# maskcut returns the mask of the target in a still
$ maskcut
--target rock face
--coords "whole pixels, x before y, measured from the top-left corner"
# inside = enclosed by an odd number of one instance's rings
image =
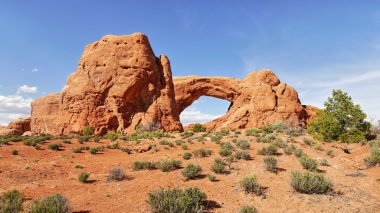
[[[126,36],[115,36],[109,35],[104,37],[99,41],[91,44],[86,47],[75,72],[69,76],[68,80],[60,94],[52,94],[38,99],[32,103],[32,112],[31,125],[33,133],[67,134],[72,133],[80,133],[84,127],[90,125],[95,126],[95,134],[103,134],[110,130],[132,132],[139,128],[146,129],[161,128],[167,131],[182,130],[182,125],[179,120],[179,115],[175,103],[171,69],[169,59],[164,54],[157,58],[154,54],[146,35],[139,33]]]
[[[227,113],[221,117],[205,124],[206,128],[215,130],[220,129],[237,129],[259,127],[281,120],[294,124],[305,126],[310,118],[315,115],[311,107],[301,105],[297,93],[294,88],[284,83],[281,83],[277,76],[270,70],[262,70],[257,72],[252,72],[243,79],[220,77],[208,77],[190,76],[174,78],[174,82],[177,107],[180,113],[201,96],[210,96],[230,101],[231,104]]]
[[[31,119],[29,118],[21,118],[11,122],[8,126],[1,126],[0,129],[0,136],[5,135],[22,135],[24,132],[31,131],[30,123]]]
[[[315,111],[300,104],[297,93],[292,87],[280,82],[273,72],[266,70],[251,73],[242,80],[233,78],[187,76],[173,79],[169,60],[164,54],[156,58],[146,35],[139,33],[126,36],[105,36],[99,41],[91,44],[86,47],[75,72],[70,75],[65,86],[59,94],[52,94],[35,100],[32,104],[32,115],[30,121],[31,130],[33,134],[48,133],[56,135],[63,134],[81,133],[84,127],[90,125],[95,127],[95,134],[104,134],[110,131],[119,131],[130,133],[140,130],[162,129],[166,131],[184,130],[179,119],[179,114],[201,96],[212,96],[230,101],[231,105],[227,113],[223,116],[205,125],[210,129],[234,129],[254,127],[259,127],[277,120],[284,120],[301,125],[305,125]],[[27,124],[12,124],[23,132],[28,131]]]

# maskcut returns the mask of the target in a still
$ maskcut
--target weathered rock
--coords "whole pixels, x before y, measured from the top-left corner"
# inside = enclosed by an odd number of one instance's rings
[[[23,133],[22,136],[29,136],[27,137],[33,136],[32,132],[31,131],[27,131]]]
[[[167,131],[182,130],[182,125],[179,120],[179,114],[176,108],[170,63],[166,56],[155,57],[146,35],[139,33],[126,36],[115,36],[109,35],[104,37],[99,41],[87,46],[81,58],[76,72],[70,75],[66,84],[60,94],[54,94],[38,99],[32,103],[32,116],[31,127],[33,133],[67,134],[72,133],[80,133],[85,126],[90,125],[95,126],[95,134],[103,134],[110,130],[128,132],[132,132],[139,128],[145,128],[149,129],[153,126]]]
[[[20,136],[24,133],[22,132],[21,131],[16,129],[3,128],[1,129],[0,130],[0,136],[15,135]]]
[[[7,128],[10,129],[14,129],[18,130],[23,133],[27,131],[31,131],[30,122],[31,122],[31,118],[21,118],[16,120],[9,123],[9,124]]]
[[[314,112],[312,107],[303,106],[299,100],[297,92],[290,86],[284,83],[281,83],[277,76],[270,70],[262,70],[258,72],[252,72],[243,79],[220,77],[204,77],[194,76],[178,77],[174,78],[174,83],[177,107],[180,113],[201,96],[210,96],[230,101],[231,103],[227,113],[221,117],[205,124],[206,128],[215,130],[218,129],[237,129],[259,127],[281,120],[294,124],[305,126],[312,117]]]

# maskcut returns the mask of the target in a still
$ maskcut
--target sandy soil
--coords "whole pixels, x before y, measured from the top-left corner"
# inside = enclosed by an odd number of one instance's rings
[[[283,154],[283,150],[279,149],[280,154],[276,157],[281,171],[276,174],[266,171],[264,167],[263,156],[257,155],[257,151],[268,144],[257,143],[255,137],[242,134],[237,138],[251,140],[251,147],[249,151],[253,159],[249,161],[241,160],[235,161],[229,174],[220,175],[216,174],[218,181],[212,182],[206,177],[188,181],[184,181],[181,173],[181,169],[166,173],[159,170],[145,171],[132,171],[132,165],[134,161],[155,161],[163,159],[174,159],[181,160],[183,167],[190,163],[200,165],[203,169],[202,174],[214,174],[209,168],[215,158],[219,156],[220,146],[209,140],[203,143],[194,139],[192,144],[185,143],[190,149],[186,151],[182,150],[180,146],[171,148],[159,144],[160,139],[150,140],[142,140],[141,144],[156,144],[158,151],[152,150],[147,152],[128,154],[119,150],[107,149],[103,152],[92,156],[87,150],[82,153],[73,153],[71,148],[85,146],[105,146],[111,141],[102,139],[99,143],[92,142],[78,143],[77,139],[72,139],[70,144],[63,144],[62,151],[55,151],[47,149],[48,144],[61,142],[61,140],[52,140],[42,145],[42,150],[37,150],[20,142],[0,146],[0,193],[14,188],[20,191],[26,196],[27,200],[24,204],[25,210],[33,199],[37,199],[55,193],[60,193],[68,198],[74,212],[150,212],[146,200],[148,192],[163,187],[184,187],[197,186],[206,193],[209,201],[208,212],[238,212],[242,205],[253,205],[261,212],[380,212],[380,180],[380,167],[366,168],[363,163],[363,158],[368,155],[369,145],[352,144],[347,146],[352,154],[345,154],[341,148],[343,144],[321,143],[323,148],[333,150],[335,157],[329,157],[323,151],[319,151],[302,143],[304,135],[296,138],[295,146],[302,148],[309,156],[326,158],[331,166],[318,166],[333,183],[334,193],[327,195],[308,195],[295,192],[290,185],[290,172],[294,170],[304,170],[294,155]],[[242,177],[256,173],[259,183],[268,189],[265,196],[257,196],[245,193],[239,185],[239,181]],[[106,182],[107,174],[113,167],[121,167],[125,169],[129,179],[119,182]],[[182,154],[200,148],[213,149],[213,154],[209,157],[184,160]],[[82,184],[77,180],[78,174],[84,171],[90,173],[90,183]],[[122,147],[135,147],[137,142],[130,142],[118,141]],[[365,176],[358,177],[346,176],[360,170]],[[179,134],[173,134],[174,138],[167,139],[173,142],[181,138]],[[85,167],[82,169],[73,168],[78,162]],[[10,150],[18,150],[20,155],[12,155]],[[221,141],[231,142],[233,138],[225,137]]]

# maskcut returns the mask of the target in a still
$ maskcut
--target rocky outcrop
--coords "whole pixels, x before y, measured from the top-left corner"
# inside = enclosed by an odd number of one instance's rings
[[[11,122],[8,126],[1,126],[0,129],[0,136],[7,135],[17,135],[19,136],[23,134],[24,132],[31,131],[30,123],[31,119],[29,118],[21,118]]]
[[[201,96],[210,96],[230,101],[231,103],[227,113],[221,117],[205,124],[206,128],[211,129],[239,129],[256,127],[260,127],[281,120],[294,124],[305,126],[310,117],[309,113],[312,113],[311,108],[302,105],[294,88],[284,83],[281,83],[277,76],[271,70],[262,70],[258,72],[252,72],[243,79],[220,77],[208,77],[190,76],[174,78],[174,81],[177,107],[180,113]]]
[[[32,134],[47,133],[56,135],[63,134],[81,133],[84,127],[90,125],[95,128],[95,134],[104,134],[109,131],[121,131],[127,133],[143,130],[162,129],[166,131],[184,130],[179,119],[179,114],[201,96],[212,96],[230,101],[231,105],[227,113],[221,117],[206,124],[208,129],[235,129],[257,127],[279,120],[285,120],[292,123],[303,125],[312,118],[313,109],[302,105],[299,100],[297,92],[287,84],[281,82],[273,72],[266,70],[251,73],[242,79],[219,77],[205,77],[191,76],[175,78],[173,83],[172,74],[169,59],[164,55],[156,57],[145,34],[137,33],[125,36],[117,36],[109,35],[104,37],[99,41],[91,44],[86,47],[75,72],[70,75],[65,86],[59,94],[52,94],[38,99],[32,102],[32,114],[30,122]]]
[[[94,126],[96,134],[103,134],[110,130],[128,132],[132,132],[139,128],[145,129],[160,128],[167,131],[182,130],[182,125],[179,120],[179,115],[175,103],[171,69],[169,59],[164,55],[156,57],[145,34],[138,33],[125,36],[115,36],[109,35],[104,37],[99,41],[91,44],[86,47],[75,72],[69,76],[68,80],[60,94],[53,94],[38,99],[32,103],[32,116],[31,125],[33,133],[67,134],[74,133],[80,133],[84,127],[89,125]]]

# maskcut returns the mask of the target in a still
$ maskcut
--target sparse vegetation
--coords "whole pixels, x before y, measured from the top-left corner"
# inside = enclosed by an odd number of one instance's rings
[[[207,175],[208,179],[212,182],[215,182],[216,180],[216,176],[209,174]]]
[[[293,154],[294,152],[294,155],[298,158],[302,157],[304,154],[303,150],[301,149],[296,149],[298,148],[294,149]]]
[[[92,136],[94,134],[94,130],[95,130],[93,126],[87,126],[83,128],[82,133],[83,136]]]
[[[0,198],[0,212],[5,213],[17,213],[22,211],[22,204],[24,200],[23,195],[18,191],[14,189],[3,193]]]
[[[205,132],[206,130],[206,128],[201,125],[203,124],[195,124],[192,129],[193,132]]]
[[[241,141],[236,142],[236,146],[243,150],[246,150],[250,148],[250,145],[248,141],[244,140],[239,140]]]
[[[156,168],[159,169],[164,172],[169,172],[177,169],[180,168],[181,164],[181,162],[177,160],[164,160],[156,163]]]
[[[86,172],[83,172],[79,174],[78,177],[79,182],[83,183],[87,183],[88,181],[89,176],[91,175]]]
[[[380,164],[380,151],[378,147],[372,146],[374,147],[371,147],[369,156],[368,156],[365,158],[364,159],[365,164],[369,167],[373,166],[377,166],[375,165]]]
[[[107,176],[107,181],[121,181],[127,178],[126,174],[125,173],[124,169],[117,167],[109,171],[108,178]]]
[[[300,162],[304,169],[311,171],[316,171],[318,166],[318,161],[315,159],[306,155],[305,155],[300,158],[299,157],[299,162]]]
[[[256,128],[252,129],[248,129],[245,131],[245,135],[248,136],[257,136],[255,137],[259,136],[260,132],[261,134],[261,130],[259,129],[254,129]]]
[[[311,194],[321,194],[326,193],[332,190],[332,185],[331,181],[326,178],[321,174],[306,172],[302,173],[298,171],[293,171],[291,174],[291,186],[297,191],[302,193]]]
[[[207,197],[205,193],[202,192],[199,188],[195,187],[196,188],[178,189],[165,189],[161,188],[157,191],[149,192],[148,195],[147,201],[150,207],[152,212],[157,213],[175,213],[179,212],[194,213],[203,212],[204,208],[204,203]]]
[[[182,173],[182,174],[187,180],[189,179],[193,179],[199,175],[202,170],[202,168],[198,165],[190,164],[188,165],[183,169],[181,173]]]
[[[314,144],[315,142],[314,141],[310,139],[305,137],[304,139],[303,137],[303,144],[310,146]]]
[[[63,196],[59,194],[56,194],[49,196],[41,200],[34,201],[31,207],[28,212],[31,213],[69,213],[70,211],[69,201]]]
[[[239,212],[240,213],[256,213],[257,211],[255,207],[254,206],[250,206],[246,205],[248,206],[242,206]]]
[[[133,170],[137,171],[140,170],[151,170],[156,169],[156,164],[155,162],[147,161],[137,161],[133,163]]]
[[[182,157],[186,160],[187,160],[191,159],[192,155],[193,154],[187,152],[185,153],[184,153]]]
[[[18,153],[19,155],[18,150],[12,150],[11,153],[13,155],[18,155]]]
[[[224,160],[220,158],[216,158],[214,161],[213,165],[210,166],[211,170],[217,174],[227,173],[226,172],[226,162],[222,161]]]
[[[58,144],[49,144],[48,147],[49,149],[57,151],[60,150],[60,145]]]
[[[247,193],[253,193],[259,196],[260,194],[261,196],[263,192],[260,185],[259,184],[255,175],[249,175],[251,176],[244,177],[244,178],[240,180],[240,185],[244,190]]]
[[[195,157],[199,157],[201,158],[210,156],[212,153],[212,151],[211,150],[203,149],[198,149],[196,150],[195,150],[192,152]]]
[[[271,157],[267,157],[265,158],[264,159],[265,167],[267,171],[273,172],[277,172],[277,160],[275,158]]]
[[[235,154],[235,158],[239,160],[239,159],[250,160],[251,158],[250,154],[246,151],[237,151]]]
[[[265,147],[258,151],[258,154],[263,155],[273,155],[277,154],[277,147],[273,145],[268,145],[270,146]]]

